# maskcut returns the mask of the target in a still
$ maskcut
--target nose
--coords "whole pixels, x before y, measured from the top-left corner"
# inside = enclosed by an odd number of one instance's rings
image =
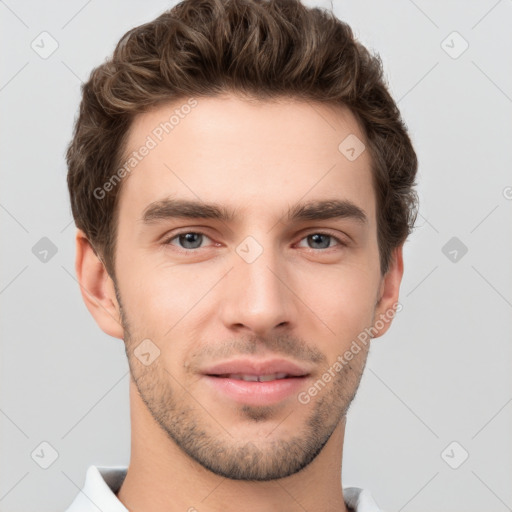
[[[294,295],[289,282],[290,278],[284,263],[280,259],[276,251],[265,248],[259,257],[251,262],[245,260],[237,254],[233,254],[233,267],[227,276],[222,291],[223,296],[221,310],[222,319],[226,328],[238,333],[249,331],[253,334],[264,337],[268,335],[277,328],[288,329],[295,328],[297,310]]]

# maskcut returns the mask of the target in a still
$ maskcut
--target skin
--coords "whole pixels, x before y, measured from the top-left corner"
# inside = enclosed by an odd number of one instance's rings
[[[351,162],[337,148],[349,133],[366,140],[349,109],[287,99],[276,102],[248,101],[232,94],[213,98],[197,98],[198,104],[123,180],[119,204],[119,218],[115,268],[116,286],[80,229],[77,234],[76,269],[86,305],[103,332],[125,341],[131,373],[130,394],[132,434],[131,457],[127,475],[117,496],[129,510],[176,511],[235,511],[242,503],[245,511],[348,511],[343,498],[341,471],[346,414],[363,374],[370,342],[305,405],[293,394],[266,408],[237,403],[209,386],[198,369],[237,356],[264,358],[279,356],[305,364],[312,370],[302,389],[307,390],[348,349],[355,338],[397,303],[403,271],[402,246],[395,249],[388,273],[380,275],[375,202],[368,150]],[[214,202],[236,210],[236,220],[227,223],[216,219],[165,219],[146,225],[141,217],[148,204],[167,197]],[[368,217],[367,225],[350,218],[286,222],[287,208],[299,201],[344,198],[358,205]],[[161,106],[138,116],[131,127],[127,148],[134,151],[182,102]],[[260,244],[263,252],[254,262],[248,264],[235,250],[250,235]],[[143,365],[133,352],[147,338],[161,353],[150,365]],[[204,233],[188,243],[174,234]],[[390,320],[373,337],[382,336],[390,326]],[[310,237],[326,231],[326,237]]]

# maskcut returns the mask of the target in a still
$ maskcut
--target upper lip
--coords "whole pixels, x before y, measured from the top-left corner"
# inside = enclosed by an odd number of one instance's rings
[[[245,359],[236,359],[219,363],[208,367],[200,372],[206,375],[241,374],[254,375],[267,375],[277,373],[285,373],[292,376],[304,376],[309,374],[309,370],[292,361],[281,359],[269,359],[265,360]]]

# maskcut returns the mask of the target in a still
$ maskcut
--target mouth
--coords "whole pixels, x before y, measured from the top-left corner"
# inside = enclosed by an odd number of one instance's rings
[[[308,368],[303,367],[291,361],[274,359],[265,361],[251,360],[237,360],[225,362],[204,370],[202,376],[209,387],[217,396],[220,394],[229,400],[248,405],[269,405],[279,403],[292,395],[296,395],[304,386],[311,374]]]
[[[284,379],[305,377],[307,375],[292,375],[282,372],[278,373],[266,374],[261,375],[255,374],[251,374],[229,373],[217,375],[215,374],[210,374],[207,376],[213,377],[224,378],[238,380],[242,380],[248,382],[268,382],[276,380],[280,380]]]

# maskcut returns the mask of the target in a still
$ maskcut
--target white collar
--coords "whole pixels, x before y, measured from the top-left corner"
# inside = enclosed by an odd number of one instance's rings
[[[127,467],[119,466],[102,467],[91,465],[87,470],[84,486],[66,511],[67,512],[129,512],[128,510],[117,497],[115,493],[119,490],[127,472]]]
[[[114,466],[104,467],[91,465],[87,470],[85,483],[82,489],[65,512],[129,512],[127,508],[123,505],[116,495],[120,488],[126,476],[127,470],[127,466]],[[346,505],[350,507],[356,512],[383,512],[376,504],[370,492],[367,490],[356,487],[344,487],[343,492]]]

